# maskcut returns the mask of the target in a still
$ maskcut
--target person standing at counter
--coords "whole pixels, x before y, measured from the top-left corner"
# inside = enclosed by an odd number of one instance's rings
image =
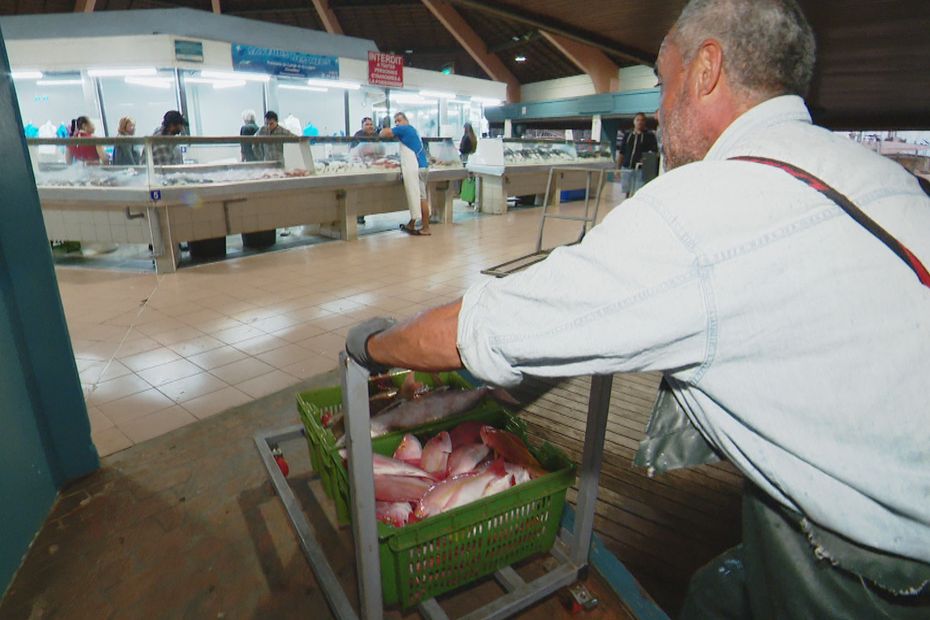
[[[169,143],[153,143],[152,150],[153,163],[156,165],[179,165],[183,164],[183,156],[180,145]],[[152,136],[176,136],[182,133],[187,123],[182,114],[175,110],[171,110],[165,113],[161,126],[153,132]]]
[[[401,141],[400,154],[401,168],[405,191],[411,216],[408,224],[399,227],[410,235],[421,236],[430,235],[429,208],[427,189],[428,161],[423,143],[416,129],[410,125],[406,115],[401,111],[394,115],[394,127],[382,129],[380,136],[389,138],[394,137]],[[421,229],[416,228],[417,217],[421,218]]]
[[[365,139],[372,139],[378,137],[372,117],[363,117],[361,129],[356,132],[353,136],[353,140],[350,145],[351,150],[360,147],[357,155],[363,158],[367,157],[374,158],[384,156],[384,148],[382,144],[369,142],[362,144],[360,140]],[[366,224],[365,216],[361,215],[357,217],[357,224]]]
[[[467,163],[468,157],[476,151],[477,145],[477,137],[470,122],[466,122],[464,125],[464,132],[460,142],[459,151],[463,163]]]
[[[243,111],[242,116],[243,124],[240,128],[240,136],[253,136],[259,131],[254,110],[248,109]],[[243,162],[257,161],[258,159],[254,150],[255,145],[248,143],[241,143],[241,157]]]
[[[265,125],[257,132],[256,136],[293,136],[293,133],[278,123],[278,114],[272,110],[265,113]],[[256,153],[261,153],[260,159],[267,161],[279,161],[283,163],[284,159],[284,147],[283,143],[264,143],[254,145]]]
[[[68,145],[66,152],[66,160],[68,164],[78,161],[88,165],[104,164],[108,163],[108,157],[102,146],[96,145],[81,144],[79,145]],[[70,134],[74,138],[90,138],[94,137],[95,127],[88,117],[81,116],[72,120]]]
[[[125,166],[139,165],[141,162],[141,155],[133,144],[116,144],[114,147],[112,165]],[[136,126],[134,120],[130,117],[124,117],[120,119],[118,126],[118,136],[123,137],[129,137],[134,136]]]

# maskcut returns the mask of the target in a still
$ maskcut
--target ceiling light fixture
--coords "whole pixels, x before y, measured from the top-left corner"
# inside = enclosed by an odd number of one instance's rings
[[[167,78],[147,78],[127,77],[123,79],[125,83],[130,84],[155,88],[166,89],[170,89],[174,83],[173,79]]]
[[[12,71],[11,75],[14,80],[19,79],[33,79],[37,80],[43,78],[43,74],[41,71],[27,70],[21,70],[19,71]]]
[[[151,67],[145,67],[143,68],[106,68],[88,69],[87,73],[91,77],[125,77],[129,76],[138,77],[153,77],[157,76],[157,72],[155,68]]]
[[[521,63],[526,62],[527,58],[523,55],[518,55],[514,57],[515,62]]]
[[[242,87],[246,85],[246,80],[237,80],[221,81],[223,80],[214,82],[213,87],[216,90],[229,88]]]
[[[454,93],[442,91],[424,90],[420,90],[419,94],[424,97],[427,97],[443,99],[452,99],[456,96]]]
[[[306,85],[327,88],[325,87],[339,88],[349,90],[358,90],[362,86],[356,82],[337,80],[318,79],[312,78],[307,80]]]
[[[200,77],[216,80],[221,80],[237,82],[241,81],[262,82],[270,82],[271,76],[264,74],[244,72],[230,72],[205,70],[200,72]]]
[[[80,79],[62,79],[58,80],[39,80],[35,83],[40,86],[59,86],[82,85],[83,81]]]
[[[318,92],[328,92],[327,88],[318,87],[314,86],[308,86],[288,84],[278,84],[278,89],[293,90],[307,91]]]
[[[435,100],[428,99],[416,94],[399,94],[391,93],[390,98],[392,103],[415,104],[435,104]]]

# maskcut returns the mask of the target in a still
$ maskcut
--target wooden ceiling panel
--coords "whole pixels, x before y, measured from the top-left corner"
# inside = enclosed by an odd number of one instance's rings
[[[930,2],[926,0],[800,0],[818,36],[819,56],[810,102],[817,119],[835,126],[886,128],[930,128]],[[486,77],[439,22],[416,0],[329,0],[347,35],[372,39],[384,51],[406,52],[408,66],[437,69],[453,61],[458,74]],[[588,0],[581,5],[575,0],[496,0],[485,5],[516,9],[540,20],[554,20],[578,33],[593,35],[601,41],[655,55],[666,32],[677,17],[686,0]],[[481,0],[449,0],[477,33],[523,83],[579,74],[578,70],[546,42],[532,36],[536,27],[478,9],[473,5]],[[224,13],[318,30],[323,28],[309,0],[221,0]],[[185,7],[210,10],[210,0],[97,0],[97,10]],[[0,14],[71,12],[74,0],[0,0]],[[630,64],[630,59],[616,53],[608,55],[621,66]],[[527,57],[525,64],[513,61],[517,53]],[[529,40],[513,41],[513,37],[524,38],[529,34]]]

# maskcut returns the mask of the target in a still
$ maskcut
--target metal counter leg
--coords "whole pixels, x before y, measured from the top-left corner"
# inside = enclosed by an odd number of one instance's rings
[[[592,377],[582,465],[579,474],[579,488],[575,521],[575,526],[571,548],[571,560],[575,566],[581,567],[587,564],[590,551],[599,481],[613,379],[612,375],[596,375]]]
[[[347,443],[351,503],[352,523],[356,552],[356,567],[358,575],[361,612],[360,617],[366,620],[380,620],[383,615],[379,548],[377,530],[370,430],[368,384],[369,373],[342,351],[339,360],[342,371],[342,391]]]

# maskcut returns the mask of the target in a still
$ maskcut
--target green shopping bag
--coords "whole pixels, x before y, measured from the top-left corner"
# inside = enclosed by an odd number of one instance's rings
[[[463,180],[460,195],[460,199],[471,204],[475,202],[476,196],[476,183],[474,177],[470,177]]]

